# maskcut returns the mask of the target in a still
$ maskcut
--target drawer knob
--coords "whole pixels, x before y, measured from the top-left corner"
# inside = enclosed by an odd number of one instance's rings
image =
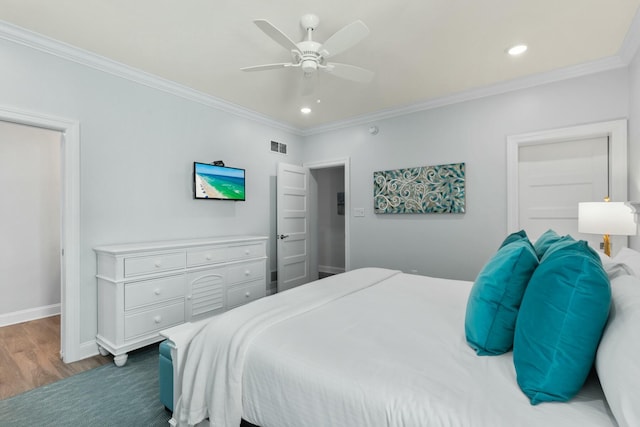
[[[158,288],[157,287],[154,291],[155,296],[156,295],[160,295],[161,294],[161,290]]]
[[[159,324],[161,321],[162,320],[160,315],[156,316],[155,315],[154,319],[153,319],[156,324]]]
[[[248,298],[252,295],[251,294],[248,290],[245,294],[245,297]]]
[[[187,300],[191,300],[192,296],[191,295],[187,295],[186,298]]]
[[[245,270],[245,276],[247,276],[251,275],[251,271],[249,270]]]
[[[154,264],[156,268],[157,267],[161,267],[162,263],[161,260],[156,260]]]
[[[250,255],[251,251],[249,249],[245,249],[245,255]]]
[[[205,257],[207,261],[210,261],[212,258],[211,254],[206,254],[206,255]]]

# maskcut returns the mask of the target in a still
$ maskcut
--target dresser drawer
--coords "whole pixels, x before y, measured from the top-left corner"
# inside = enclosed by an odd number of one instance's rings
[[[227,291],[227,303],[229,309],[252,301],[264,297],[266,293],[265,283],[264,280],[260,280],[234,287]]]
[[[141,306],[157,303],[176,298],[184,298],[185,292],[185,275],[181,275],[165,277],[151,280],[147,280],[131,283],[126,283],[124,288],[124,297],[125,310],[127,310]]]
[[[226,248],[216,247],[210,247],[212,248],[207,248],[188,251],[187,254],[187,266],[190,267],[218,263],[226,261],[227,257],[227,252]]]
[[[239,246],[235,246],[227,248],[228,256],[228,260],[234,260],[247,259],[266,256],[265,249],[265,245],[260,243],[256,244],[250,244]]]
[[[130,277],[140,275],[172,270],[185,268],[185,256],[184,252],[177,252],[175,253],[167,253],[150,256],[132,257],[124,259],[124,277]]]
[[[240,264],[241,265],[230,266],[227,273],[228,283],[230,285],[237,283],[249,281],[264,278],[265,274],[265,261],[257,261],[255,262],[251,262]]]
[[[184,322],[184,300],[176,303],[130,315],[125,316],[124,331],[126,340],[139,336],[152,333]]]

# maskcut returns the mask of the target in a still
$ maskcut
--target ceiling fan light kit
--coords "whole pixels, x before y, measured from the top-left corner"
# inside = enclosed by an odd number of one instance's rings
[[[267,20],[259,19],[253,21],[264,33],[277,43],[291,52],[292,61],[288,63],[282,63],[268,64],[242,68],[240,70],[250,72],[294,67],[302,69],[304,78],[308,79],[316,74],[319,70],[327,72],[337,77],[361,83],[370,83],[374,76],[372,71],[352,65],[332,62],[327,62],[328,59],[353,47],[369,34],[369,29],[362,21],[358,20],[342,28],[322,43],[313,40],[313,32],[321,22],[316,14],[304,14],[300,20],[300,24],[306,32],[305,40],[295,43],[290,38]]]

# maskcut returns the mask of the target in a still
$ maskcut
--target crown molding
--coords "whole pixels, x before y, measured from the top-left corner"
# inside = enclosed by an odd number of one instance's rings
[[[461,92],[451,95],[431,99],[425,102],[387,109],[341,121],[306,129],[301,132],[304,137],[359,125],[369,125],[374,122],[427,110],[515,91],[578,77],[625,67],[629,64],[618,55],[598,60],[524,77]]]
[[[297,135],[301,135],[301,130],[275,120],[267,116],[174,82],[109,59],[62,42],[0,20],[0,38],[12,42],[19,44],[86,66],[186,99],[244,118]]]
[[[462,102],[473,100],[514,91],[611,70],[627,67],[631,62],[640,48],[640,8],[635,14],[624,40],[617,54],[606,58],[520,78],[429,100],[425,102],[383,110],[376,112],[355,117],[347,120],[334,122],[302,130],[302,136],[309,136],[354,126],[371,124],[373,122]]]
[[[250,120],[303,137],[370,123],[404,115],[524,89],[555,82],[625,67],[631,62],[640,47],[640,9],[635,15],[629,30],[619,51],[616,55],[597,60],[482,87],[428,100],[424,102],[386,109],[348,119],[308,128],[298,128],[275,120],[265,115],[179,84],[92,53],[0,20],[0,38],[35,49],[153,88]]]

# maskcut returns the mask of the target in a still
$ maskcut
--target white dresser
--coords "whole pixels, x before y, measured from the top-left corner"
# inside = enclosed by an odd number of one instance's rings
[[[266,236],[226,236],[222,237],[102,246],[93,248],[97,255],[98,317],[98,332],[96,340],[102,355],[113,354],[116,366],[123,366],[126,362],[128,352],[163,339],[158,331],[187,322],[197,321],[265,296],[266,290]]]

